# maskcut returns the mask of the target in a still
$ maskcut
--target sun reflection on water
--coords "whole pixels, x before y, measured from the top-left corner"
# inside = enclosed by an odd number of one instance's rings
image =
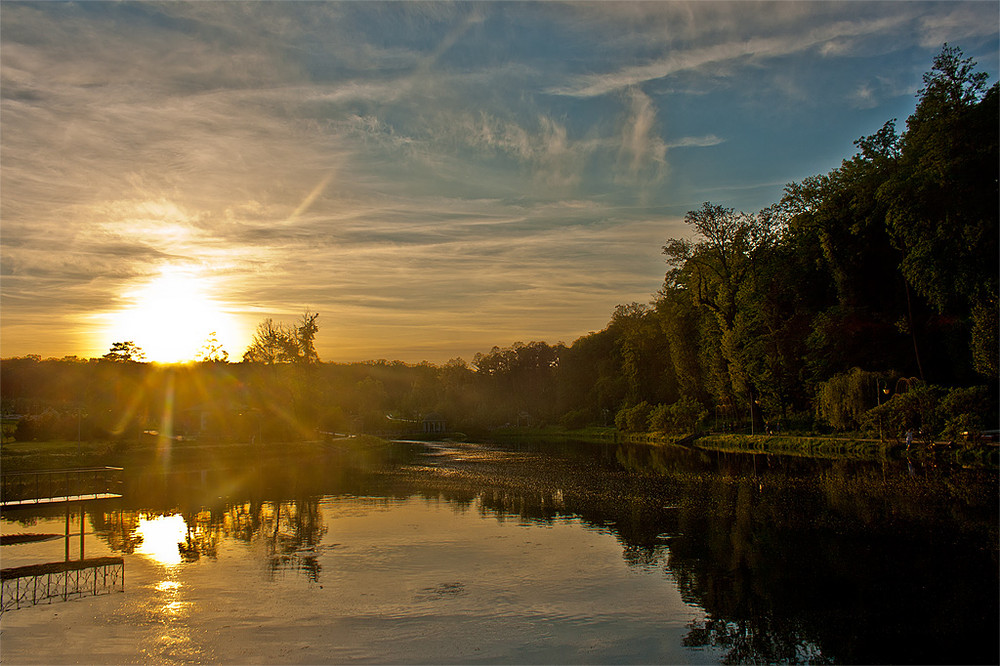
[[[144,555],[164,566],[175,566],[181,563],[182,559],[178,545],[184,542],[186,534],[186,524],[181,514],[166,516],[140,517],[136,533],[143,540],[136,552]]]

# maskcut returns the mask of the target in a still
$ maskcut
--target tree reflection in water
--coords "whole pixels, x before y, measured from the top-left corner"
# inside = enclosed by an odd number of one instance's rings
[[[133,552],[139,510],[168,512],[178,506],[188,528],[181,550],[186,558],[215,557],[224,539],[261,547],[270,574],[295,570],[319,582],[326,525],[319,500],[340,495],[387,499],[417,497],[448,504],[457,512],[477,510],[487,517],[542,523],[571,519],[616,536],[628,565],[661,571],[677,583],[684,600],[705,610],[707,618],[689,625],[685,646],[722,648],[726,663],[997,663],[998,581],[997,477],[994,471],[912,469],[893,463],[832,462],[771,456],[724,455],[671,447],[565,444],[549,446],[519,446],[500,452],[481,447],[461,447],[461,455],[435,457],[435,465],[403,456],[389,464],[350,469],[341,464],[267,465],[134,481],[133,507],[94,516],[95,528],[116,551]],[[229,498],[220,499],[217,488],[226,486]]]
[[[709,618],[691,624],[685,645],[723,648],[728,663],[997,663],[998,575],[997,477],[994,471],[947,470],[894,463],[833,462],[772,456],[726,455],[678,448],[633,445],[603,446],[584,454],[582,445],[523,471],[513,486],[481,493],[482,505],[496,512],[544,522],[562,514],[578,515],[593,526],[613,531],[623,545],[623,559],[637,568],[659,566],[677,582],[685,601],[704,608]],[[557,487],[562,507],[553,502]]]
[[[219,545],[225,538],[262,548],[268,572],[272,575],[282,570],[302,571],[311,581],[318,581],[321,568],[317,555],[321,541],[327,530],[317,498],[276,502],[245,502],[227,506],[221,511],[205,510],[172,514],[182,517],[187,530],[182,540],[176,544],[179,557],[188,563],[204,558],[217,558]],[[148,512],[131,510],[117,510],[103,513],[95,513],[92,520],[95,533],[114,550],[131,553],[142,546],[142,537],[139,530],[140,520]]]

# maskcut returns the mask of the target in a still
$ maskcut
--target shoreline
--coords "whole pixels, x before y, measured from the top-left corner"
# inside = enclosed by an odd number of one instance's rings
[[[554,428],[504,432],[500,437],[494,433],[496,441],[557,439],[568,441],[577,440],[597,443],[622,442],[655,445],[675,445],[701,450],[738,453],[784,455],[828,459],[880,460],[888,459],[943,460],[965,467],[1000,469],[1000,448],[995,444],[955,444],[944,441],[929,443],[915,443],[908,449],[903,443],[858,437],[781,434],[765,434],[699,433],[680,435],[653,432],[637,433],[623,433],[611,428],[574,431]]]
[[[935,460],[953,463],[963,467],[1000,469],[1000,448],[995,444],[914,443],[909,449],[901,443],[866,438],[784,434],[758,435],[723,433],[699,433],[683,435],[650,432],[644,433],[623,433],[611,428],[589,428],[578,430],[551,427],[495,431],[486,437],[466,438],[470,441],[505,443],[521,441],[547,441],[605,443],[627,443],[680,446],[699,450],[737,453],[783,455],[828,459],[879,460]],[[126,442],[94,441],[87,442],[53,441],[8,442],[0,446],[0,460],[4,471],[13,472],[26,470],[102,465],[124,465],[166,457],[174,462],[215,460],[228,461],[250,455],[261,458],[282,457],[304,458],[364,452],[387,445],[390,441],[368,434],[336,438],[257,444],[211,440],[159,441],[155,439]]]

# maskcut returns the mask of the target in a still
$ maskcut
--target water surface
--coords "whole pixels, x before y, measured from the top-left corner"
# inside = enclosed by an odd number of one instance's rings
[[[2,659],[16,663],[205,663],[718,663],[722,662],[931,663],[997,663],[997,518],[995,473],[893,463],[833,463],[783,457],[722,455],[676,448],[568,443],[517,447],[404,444],[364,456],[326,452],[300,465],[275,457],[205,465],[181,460],[126,471],[125,498],[86,505],[84,556],[122,555],[126,562],[125,592],[9,611],[0,618]],[[64,533],[66,522],[63,509],[6,513],[2,533]],[[3,567],[64,559],[65,541],[60,539],[3,547]],[[70,519],[71,558],[79,557],[79,513]]]

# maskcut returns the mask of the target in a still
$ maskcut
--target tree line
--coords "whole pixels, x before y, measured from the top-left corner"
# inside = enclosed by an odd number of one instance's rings
[[[213,336],[194,366],[167,368],[141,363],[141,351],[131,342],[118,343],[100,360],[5,359],[0,366],[4,413],[51,415],[70,435],[83,431],[84,412],[94,437],[163,428],[165,398],[171,397],[173,424],[200,414],[199,429],[215,428],[220,435],[271,440],[325,432],[414,430],[427,414],[440,415],[452,429],[472,433],[508,426],[559,424],[563,426],[613,425],[623,430],[690,432],[703,428],[865,430],[894,438],[910,428],[930,438],[997,426],[1000,156],[998,152],[998,88],[959,49],[945,45],[924,77],[916,108],[900,133],[891,119],[875,134],[857,139],[858,152],[832,171],[787,185],[780,201],[758,212],[743,212],[708,202],[684,217],[691,234],[664,242],[665,280],[650,303],[619,304],[606,327],[571,343],[519,342],[440,365],[377,361],[343,364],[321,362],[314,345],[320,315],[307,312],[292,326],[265,319],[240,363],[232,363]]]

